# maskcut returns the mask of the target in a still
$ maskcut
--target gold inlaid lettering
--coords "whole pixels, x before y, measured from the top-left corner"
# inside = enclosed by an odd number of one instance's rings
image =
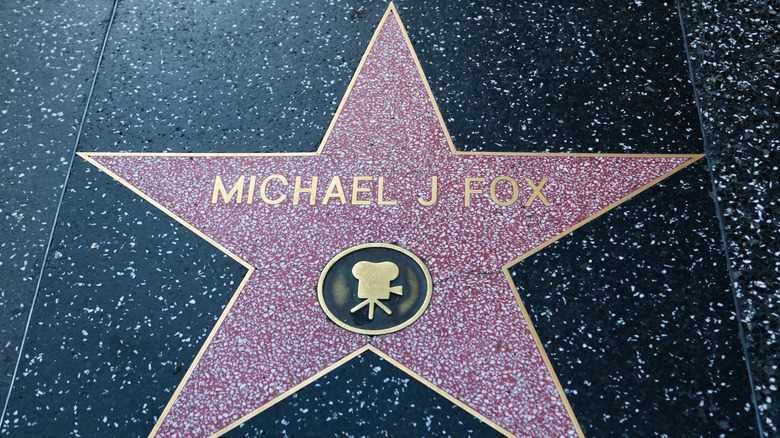
[[[484,192],[480,189],[475,189],[471,187],[471,182],[485,182],[485,178],[465,178],[465,206],[471,206],[471,194],[480,194]]]
[[[396,205],[397,201],[384,200],[383,189],[384,191],[384,177],[380,176],[378,179],[378,196],[377,201],[378,205]]]
[[[513,178],[503,175],[493,179],[490,185],[490,195],[492,200],[498,205],[503,206],[507,206],[511,205],[517,201],[519,196],[519,188],[517,182]],[[505,201],[499,200],[496,194],[496,187],[499,181],[507,181],[511,184],[512,188],[512,196],[509,201]]]
[[[310,195],[309,202],[310,205],[314,205],[316,201],[316,192],[318,177],[312,177],[312,181],[309,188],[301,188],[301,176],[296,176],[294,191],[293,205],[298,205],[300,200],[301,193],[307,193]]]
[[[357,200],[358,193],[365,192],[370,192],[370,188],[360,187],[360,182],[365,181],[372,181],[373,178],[370,176],[354,176],[353,179],[353,184],[351,202],[352,205],[369,205],[371,201],[365,200]]]
[[[535,185],[529,178],[525,178],[525,180],[532,189],[533,193],[532,195],[525,204],[526,207],[531,206],[534,200],[538,198],[545,206],[551,206],[550,202],[546,198],[541,192],[541,189],[544,187],[548,180],[545,176],[538,185]]]
[[[388,261],[376,263],[364,260],[358,262],[353,266],[352,271],[353,276],[358,280],[358,285],[357,296],[364,301],[350,309],[350,313],[354,313],[369,304],[368,319],[374,320],[374,308],[377,306],[390,316],[394,312],[379,300],[390,300],[390,293],[403,296],[403,286],[390,286],[391,281],[397,278],[399,274],[398,264]]]
[[[424,206],[430,206],[436,203],[438,194],[438,176],[432,176],[431,189],[431,197],[429,200],[425,200],[421,197],[417,198],[419,203]]]
[[[267,204],[273,205],[278,204],[282,202],[287,198],[287,194],[281,194],[281,196],[276,199],[270,199],[267,194],[266,190],[268,185],[271,180],[276,179],[280,180],[283,186],[288,186],[288,181],[284,176],[277,174],[273,174],[264,179],[260,187],[260,195],[262,200]]]
[[[346,200],[341,180],[339,176],[334,176],[331,181],[329,185],[326,193],[322,201],[322,205],[327,205],[331,198],[335,198],[339,199],[342,205],[346,204]]]
[[[256,176],[253,174],[250,178],[249,188],[248,193],[247,200],[247,204],[251,204],[253,203],[254,195],[256,180]]]
[[[233,196],[236,195],[236,204],[241,203],[245,178],[245,176],[241,176],[229,192],[227,192],[220,175],[216,175],[211,203],[216,205],[219,194],[221,195],[225,203],[229,203]]]

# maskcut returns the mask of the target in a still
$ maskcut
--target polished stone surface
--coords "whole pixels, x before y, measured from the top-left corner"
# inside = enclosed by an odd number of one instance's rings
[[[57,228],[22,360],[8,409],[7,420],[11,426],[3,429],[3,434],[14,436],[57,436],[67,433],[87,436],[146,435],[154,425],[154,418],[162,409],[235,289],[245,269],[155,209],[149,210],[143,199],[125,194],[126,190],[85,162],[75,161],[71,181],[78,181],[78,188],[67,191],[61,213],[64,224]]]
[[[748,385],[714,212],[706,167],[702,161],[586,227],[517,267],[517,282],[586,435],[653,435],[684,429],[706,434],[756,435]],[[469,8],[402,2],[397,4],[458,148],[474,150],[605,152],[699,152],[703,150],[675,5],[636,1],[618,6],[548,5]],[[245,2],[222,5],[171,2],[149,5],[123,1],[120,7],[80,149],[110,151],[297,151],[315,149],[385,5],[284,6]],[[186,366],[234,283],[243,276],[239,267],[106,177],[77,162],[55,233],[56,250],[49,257],[31,333],[6,419],[85,431],[112,435],[112,426],[143,436],[179,379],[176,364],[165,381],[137,392],[127,391],[126,406],[138,404],[138,411],[116,412],[86,398],[84,371],[109,383],[117,363],[97,351],[80,346],[92,331],[79,314],[95,307],[74,301],[92,295],[110,299],[113,309],[122,295],[106,295],[100,287],[110,281],[139,293],[134,306],[138,310],[186,306],[186,302],[155,303],[160,292],[169,289],[186,294],[216,288],[204,309],[176,315],[187,331],[156,328],[162,346],[178,359],[156,358],[161,367],[172,360]],[[48,376],[52,346],[75,356],[79,365]],[[54,418],[38,411],[41,406],[74,406],[74,399],[87,400],[55,426],[42,424]],[[151,264],[136,283],[125,284],[122,267]],[[772,312],[764,310],[751,323],[771,334]],[[735,279],[754,288],[773,283],[747,276]],[[212,260],[220,260],[208,277],[216,283],[205,287],[198,274],[211,268]],[[115,195],[99,208],[91,206],[108,191]],[[131,363],[124,372],[140,375],[143,368]],[[130,243],[144,247],[144,252],[129,251]],[[116,389],[133,379],[119,378]],[[766,398],[763,411],[774,412]],[[92,270],[105,277],[88,279]],[[771,360],[760,369],[772,370]]]
[[[75,141],[112,5],[110,1],[67,0],[59,2],[2,1],[0,8],[0,88],[0,241],[0,381],[0,403],[4,404],[42,265],[67,171],[72,158]]]
[[[710,198],[685,195],[695,191],[707,192],[708,184],[705,165],[697,163],[620,207],[613,214],[591,223],[556,244],[554,250],[516,265],[512,276],[552,359],[577,415],[589,419],[589,436],[610,436],[617,430],[628,436],[649,434],[642,424],[652,423],[653,434],[675,437],[683,428],[692,436],[755,436],[755,416],[746,389],[733,382],[746,379],[731,295],[727,293],[728,279],[719,245],[716,220]],[[631,217],[637,220],[633,223],[624,220]]]
[[[780,7],[776,4],[759,0],[713,0],[694,2],[682,1],[691,59],[712,168],[727,246],[733,283],[737,295],[763,428],[768,437],[780,433],[780,396],[777,383],[780,378],[780,293],[780,240],[778,230],[780,187],[777,182],[780,168],[780,139],[777,135],[780,117],[780,96],[775,88],[780,81],[780,71],[777,67],[780,57]]]
[[[296,393],[287,400],[249,419],[223,436],[231,438],[265,436],[369,436],[373,437],[414,436],[502,437],[499,433],[372,352],[368,351],[360,355]]]

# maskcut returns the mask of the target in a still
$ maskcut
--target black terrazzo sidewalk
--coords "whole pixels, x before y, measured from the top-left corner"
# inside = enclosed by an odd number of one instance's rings
[[[713,294],[728,287],[724,265],[728,264],[755,390],[754,394],[764,436],[780,434],[780,405],[777,391],[780,360],[780,241],[777,224],[780,139],[778,86],[780,49],[779,5],[763,1],[689,1],[657,3],[631,0],[591,13],[577,5],[461,6],[468,20],[443,30],[460,13],[452,3],[396,2],[459,148],[568,151],[587,143],[587,152],[698,152],[703,148],[696,114],[687,110],[690,84],[669,72],[669,82],[629,87],[630,80],[603,59],[576,51],[577,24],[603,30],[611,43],[599,53],[646,47],[623,58],[639,72],[643,61],[682,66],[685,59],[679,21],[684,24],[708,160],[673,182],[717,195],[718,218],[709,197],[689,202],[663,192],[632,201],[658,234],[621,246],[627,255],[659,236],[673,248],[695,247],[712,256],[714,278],[699,278]],[[181,272],[197,273],[190,286],[219,302],[242,273],[225,258],[171,223],[76,158],[57,228],[52,229],[93,75],[114,4],[109,1],[68,0],[59,2],[9,1],[0,3],[0,198],[0,403],[4,404],[35,293],[40,296],[20,368],[35,363],[35,336],[48,336],[44,322],[56,327],[60,320],[37,321],[56,301],[62,280],[88,294],[92,283],[112,282],[118,287],[146,288],[146,279],[172,286]],[[265,19],[266,33],[240,32],[258,23],[236,8],[204,2],[145,4],[128,0],[117,3],[118,26],[111,31],[111,62],[102,66],[81,150],[223,151],[288,144],[288,150],[304,150],[319,139],[358,61],[348,53],[361,53],[386,3],[339,4],[315,14],[316,3],[295,11],[278,4]],[[493,36],[488,30],[517,15],[519,6],[547,39],[529,48],[539,80],[586,71],[558,71],[548,47],[560,47],[555,56],[572,60],[624,92],[598,88],[593,99],[602,118],[562,127],[558,120],[573,120],[568,104],[585,99],[583,86],[569,87],[559,94],[535,94],[531,86],[502,73],[529,68],[505,52],[511,36]],[[625,226],[617,216],[574,236],[551,255],[566,264],[612,263],[593,249],[612,245],[607,236]],[[163,405],[212,319],[207,310],[198,309],[201,327],[175,322],[199,333],[164,364],[155,393],[143,395]],[[256,69],[268,69],[256,83],[241,91],[226,75],[218,88],[203,89],[202,109],[170,91],[185,90],[210,73],[214,62],[234,66],[229,75],[254,77]],[[636,421],[645,421],[620,400],[579,393],[580,406],[588,406],[586,429],[608,435],[616,420],[598,416],[601,405]],[[147,341],[131,334],[134,321],[126,320],[127,333],[102,340],[87,339],[92,327],[73,345],[105,342],[125,352],[115,360],[135,378],[137,364],[130,347],[142,349]],[[675,203],[692,222],[697,238],[683,240],[664,227],[663,203]],[[100,299],[63,303],[80,317],[66,321],[99,327],[109,322],[90,316]],[[738,336],[716,345],[702,343],[701,365],[717,369],[707,358],[742,351]],[[706,433],[755,430],[750,405],[737,418],[722,420]],[[674,396],[702,406],[684,411],[695,422],[718,411],[719,405],[703,394]],[[693,329],[735,330],[728,318],[735,306],[709,311],[723,320],[691,322]],[[119,278],[112,274],[122,268],[104,260],[124,251],[146,260]],[[228,18],[240,25],[217,45],[208,18],[228,27]],[[308,50],[322,50],[317,62],[296,67],[288,61]],[[279,84],[264,103],[248,99],[264,86],[260,79]],[[609,281],[561,270],[560,283]],[[554,330],[546,347],[579,348],[576,336],[560,340]],[[743,388],[716,388],[720,400],[741,400]],[[614,297],[629,313],[647,311],[628,297]],[[592,360],[604,360],[611,338],[602,338]],[[253,51],[266,54],[265,65],[241,63]],[[129,248],[103,243],[146,234]],[[611,384],[609,367],[601,376],[578,385]],[[147,84],[140,72],[156,69],[162,80]],[[652,117],[677,121],[658,134]],[[528,116],[526,129],[510,130],[518,113]],[[122,428],[138,427],[139,418],[129,415],[120,419]],[[288,20],[305,22],[300,35],[290,35]],[[253,118],[253,130],[245,130],[232,114]],[[174,107],[149,108],[152,93]],[[619,130],[627,112],[644,120]],[[457,64],[464,51],[473,69],[465,74]],[[169,58],[161,55],[167,43],[184,50]],[[181,118],[181,127],[154,121],[168,116]],[[677,408],[656,405],[651,411],[662,417]],[[66,431],[77,416],[76,411],[61,415]],[[75,191],[91,193],[89,205],[80,205]],[[653,429],[670,437],[680,423]],[[631,141],[596,144],[587,141],[622,137]],[[637,322],[637,333],[663,337]],[[559,326],[576,334],[575,320],[566,320]],[[67,352],[56,362],[81,364]],[[122,406],[103,403],[100,408],[110,414]],[[481,82],[461,83],[469,74],[482,76]],[[187,33],[211,36],[205,41],[186,38]],[[651,428],[624,432],[634,436],[648,434]],[[725,254],[718,235],[718,221],[725,236]],[[643,259],[637,255],[635,275],[641,274]],[[179,315],[183,310],[171,301],[166,307]],[[45,260],[47,264],[40,291],[37,284]],[[94,268],[87,273],[73,267],[85,263]],[[53,232],[54,238],[49,255],[43,254]],[[634,42],[637,35],[660,44]],[[121,319],[127,318],[127,309],[117,307]],[[295,419],[297,403],[286,408]],[[115,228],[106,228],[106,216],[113,220]],[[537,316],[546,319],[558,306]],[[728,376],[714,376],[712,382],[728,380]],[[630,397],[654,396],[652,390]],[[690,381],[712,377],[691,375]],[[307,85],[305,77],[321,78]],[[497,58],[507,63],[494,68]],[[209,57],[193,59],[193,52]]]
[[[766,436],[776,436],[780,430],[780,403],[778,389],[780,354],[780,235],[778,224],[780,210],[780,105],[780,4],[771,1],[707,0],[682,2],[693,72],[725,238],[734,289],[740,309],[759,410]]]

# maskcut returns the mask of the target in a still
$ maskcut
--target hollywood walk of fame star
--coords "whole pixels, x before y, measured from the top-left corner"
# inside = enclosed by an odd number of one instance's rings
[[[381,21],[317,153],[228,154],[84,153],[80,155],[245,265],[248,271],[151,433],[157,436],[205,436],[223,433],[363,351],[372,350],[503,433],[518,436],[576,436],[582,433],[507,271],[509,267],[701,157],[697,155],[650,155],[511,153],[466,153],[455,150],[395,7],[391,3]],[[338,253],[365,243],[392,244],[421,257],[430,273],[434,289],[428,308],[408,328],[375,337],[353,332],[331,322],[318,301],[317,286],[321,271]]]

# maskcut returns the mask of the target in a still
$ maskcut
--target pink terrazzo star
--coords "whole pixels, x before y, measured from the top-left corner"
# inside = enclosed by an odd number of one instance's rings
[[[223,432],[318,377],[322,372],[368,344],[501,431],[515,436],[577,436],[581,431],[508,275],[508,267],[699,158],[695,156],[465,153],[455,151],[395,8],[389,6],[318,152],[306,154],[81,154],[87,159],[247,266],[249,272],[151,433],[158,436],[206,436]],[[321,269],[337,254],[350,247],[370,242],[395,243],[424,259],[433,279],[433,295],[429,308],[414,324],[393,334],[371,337],[346,331],[329,320],[317,301],[317,284]],[[217,175],[228,193],[243,176],[243,183],[226,204],[220,191],[213,204]],[[297,176],[303,189],[318,181],[314,195],[301,192],[298,204],[293,202]],[[432,196],[433,177],[437,177],[438,195],[434,205],[425,205]],[[353,193],[355,184],[368,190]]]

